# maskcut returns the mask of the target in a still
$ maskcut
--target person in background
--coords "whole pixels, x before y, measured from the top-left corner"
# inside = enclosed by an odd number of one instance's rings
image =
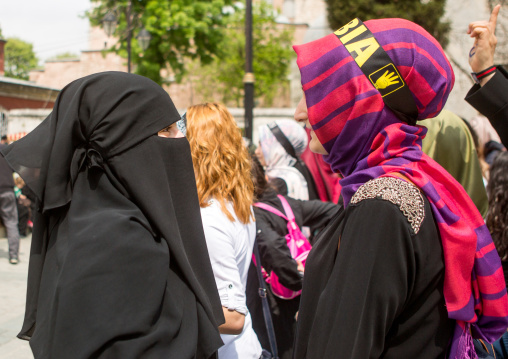
[[[247,275],[251,260],[256,232],[256,226],[252,209],[254,187],[250,173],[251,168],[247,149],[242,138],[241,133],[233,117],[226,107],[217,103],[205,103],[189,107],[186,113],[187,122],[186,135],[190,144],[204,231],[213,271],[226,322],[219,327],[224,345],[219,350],[219,359],[259,359],[262,353],[262,348],[252,327],[252,319],[247,307],[246,298]]]
[[[502,265],[505,276],[506,287],[508,288],[508,152],[505,151],[498,154],[493,163],[490,169],[490,177],[488,182],[487,189],[489,200],[489,208],[486,219],[486,223],[492,236],[494,243],[502,261]],[[506,332],[494,345],[496,352],[498,358],[508,358],[508,335]]]
[[[145,77],[121,72],[103,72],[81,78],[70,83],[60,92],[52,112],[42,123],[25,137],[2,149],[2,154],[13,170],[18,173],[37,196],[38,209],[35,213],[29,267],[25,318],[19,338],[29,340],[35,359],[86,359],[90,358],[155,359],[163,358],[212,359],[222,344],[218,327],[224,320],[203,233],[189,145],[175,125],[180,116],[168,94],[159,85]]]
[[[488,177],[488,173],[490,165],[486,161],[484,147],[481,146],[479,136],[475,129],[467,119],[461,118],[467,126],[472,136],[475,145],[476,151],[480,164],[483,180],[484,185],[486,188]],[[487,124],[492,127],[486,118],[484,117]],[[493,133],[497,134],[493,128],[492,129]],[[479,115],[482,117],[484,116]]]
[[[9,144],[7,135],[2,135],[0,139],[0,144]]]
[[[500,261],[482,217],[462,186],[436,162],[421,151],[421,142],[427,130],[416,122],[437,116],[445,104],[454,82],[452,67],[437,40],[419,25],[403,19],[381,19],[365,21],[354,19],[336,32],[315,41],[295,47],[304,95],[295,112],[295,119],[312,128],[310,149],[323,155],[333,171],[341,174],[343,208],[320,233],[307,259],[295,341],[294,359],[369,358],[475,358],[472,335],[493,342],[508,328],[508,300]]]
[[[319,198],[323,201],[329,201],[334,203],[338,203],[340,195],[340,184],[339,182],[340,178],[339,174],[333,172],[328,164],[324,160],[322,155],[320,154],[313,153],[307,145],[307,147],[301,156],[301,157],[312,175],[315,183]],[[308,137],[308,141],[310,144],[310,129],[305,128]]]
[[[487,144],[492,143],[501,144],[501,140],[498,134],[489,121],[485,116],[479,114],[467,120],[467,122],[473,130],[471,131],[474,137],[473,131],[477,136],[477,150],[478,152],[482,151],[485,159],[486,155],[489,155],[488,151]],[[488,165],[492,164],[492,160],[489,159]],[[495,156],[495,153],[489,156]]]
[[[494,56],[497,43],[497,39],[495,35],[495,29],[501,5],[496,5],[493,9],[489,21],[478,21],[470,23],[467,32],[470,36],[474,38],[474,44],[469,54],[469,63],[473,72],[475,83],[464,99],[488,119],[499,135],[504,146],[508,148],[508,75],[502,66],[494,66]]]
[[[288,234],[287,223],[283,218],[260,208],[254,207],[256,222],[256,238],[259,248],[262,267],[269,273],[273,271],[278,277],[281,284],[294,291],[302,290],[303,276],[303,267],[292,258],[285,236]],[[267,295],[274,327],[279,357],[283,359],[288,359],[292,358],[294,339],[294,332],[296,321],[295,317],[299,307],[300,296],[290,299],[284,299],[275,295],[267,284]],[[294,214],[296,223],[299,227],[308,226],[314,229],[322,229],[338,211],[338,206],[333,203],[319,200],[301,201],[285,196]],[[269,348],[269,344],[263,312],[262,304],[258,289],[259,285],[256,268],[252,262],[249,271],[247,286],[247,304],[253,320],[253,326],[263,348]],[[267,181],[264,172],[263,167],[256,156],[252,156],[252,173],[255,190],[255,200],[275,208],[284,214],[284,209],[275,191]]]
[[[422,124],[427,128],[427,133],[422,142],[422,151],[428,155],[438,163],[454,177],[464,188],[472,200],[483,217],[487,216],[488,202],[487,195],[483,181],[481,164],[476,149],[473,137],[469,130],[465,121],[450,111],[444,110],[436,117],[428,119]]]
[[[20,236],[26,237],[28,233],[28,227],[29,220],[31,223],[31,211],[32,205],[31,201],[27,196],[22,193],[22,190],[25,186],[23,179],[16,174],[14,174],[14,179],[15,185],[14,190],[17,201],[18,219],[18,228]]]
[[[484,152],[485,154],[485,162],[489,165],[491,165],[499,153],[503,151],[506,151],[506,149],[501,143],[494,141],[490,141],[486,143]]]
[[[494,161],[491,167],[491,175],[488,182],[487,189],[489,200],[489,207],[486,219],[487,228],[488,227],[500,256],[504,270],[507,289],[508,287],[508,152],[505,151],[499,154]]]
[[[258,128],[259,140],[259,145],[255,152],[260,162],[266,168],[265,172],[269,179],[275,178],[279,178],[285,181],[288,190],[287,195],[292,198],[302,200],[319,199],[312,175],[300,157],[307,147],[307,135],[302,126],[291,120],[279,120],[267,125],[263,125]]]
[[[33,220],[34,214],[37,209],[36,207],[37,199],[36,195],[35,194],[29,187],[25,185],[23,180],[23,186],[21,189],[21,195],[25,197],[26,198],[25,203],[26,204],[30,203],[29,212],[29,218],[27,222],[27,230],[33,231]],[[19,178],[22,180],[20,176]]]
[[[15,186],[13,176],[13,171],[4,158],[0,155],[0,217],[5,228],[8,241],[8,259],[10,264],[18,264],[19,260],[19,243],[20,237],[18,227],[18,219],[17,202],[14,190]],[[8,146],[4,143],[0,143],[0,152]]]

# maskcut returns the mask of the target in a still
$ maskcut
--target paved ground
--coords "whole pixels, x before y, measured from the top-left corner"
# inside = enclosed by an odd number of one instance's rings
[[[11,265],[8,261],[8,244],[5,238],[0,238],[0,359],[34,359],[27,341],[17,339],[16,335],[19,331],[21,327],[23,319],[26,297],[26,286],[31,236],[26,238],[22,238],[20,244],[20,263],[17,265]]]

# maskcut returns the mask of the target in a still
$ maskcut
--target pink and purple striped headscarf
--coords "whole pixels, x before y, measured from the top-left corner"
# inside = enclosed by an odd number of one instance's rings
[[[357,189],[367,181],[378,177],[404,175],[423,191],[430,202],[441,236],[444,251],[445,269],[444,294],[449,316],[458,322],[449,353],[449,358],[475,358],[469,328],[474,337],[492,342],[504,333],[508,325],[508,300],[501,263],[488,230],[479,212],[460,184],[439,165],[421,151],[421,142],[426,133],[426,127],[409,125],[401,121],[384,103],[380,94],[361,70],[335,34],[331,34],[318,40],[295,47],[310,122],[317,136],[329,154],[325,159],[333,169],[344,177],[340,182],[346,207]],[[453,71],[439,43],[422,27],[403,19],[366,20],[366,25],[392,60],[411,91],[418,109],[418,120],[435,117],[442,109],[454,84]]]

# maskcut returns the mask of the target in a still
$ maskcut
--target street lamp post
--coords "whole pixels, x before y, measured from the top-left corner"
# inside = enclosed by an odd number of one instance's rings
[[[243,79],[244,85],[244,124],[245,136],[252,145],[253,135],[253,118],[254,96],[254,85],[255,79],[252,64],[253,60],[252,41],[252,0],[246,0],[245,30],[246,41],[245,50],[246,59],[245,74]]]
[[[116,17],[113,12],[109,11],[105,16],[102,21],[103,24],[103,28],[107,36],[110,37],[114,33],[117,23]]]
[[[138,43],[143,51],[146,51],[149,45],[151,38],[151,36],[149,32],[144,28],[142,29],[141,29],[137,37],[137,39]]]
[[[132,1],[133,0],[129,1],[125,12],[126,18],[126,27],[127,33],[126,37],[127,59],[127,67],[128,73],[131,73],[131,45],[133,29],[133,21],[134,19],[132,11]],[[114,33],[117,23],[117,19],[113,12],[110,10],[102,20],[104,30],[108,37]],[[145,51],[148,47],[151,37],[150,33],[145,29],[143,28],[138,35],[137,39],[143,51]]]

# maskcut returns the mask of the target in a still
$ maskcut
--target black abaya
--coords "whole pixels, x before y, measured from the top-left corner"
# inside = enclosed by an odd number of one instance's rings
[[[109,72],[92,75],[75,81],[62,90],[52,113],[40,126],[22,140],[3,151],[8,162],[34,191],[39,201],[39,210],[35,219],[30,260],[26,315],[20,338],[29,339],[35,358],[210,358],[222,344],[217,328],[223,321],[222,310],[214,281],[202,228],[200,215],[189,146],[185,138],[171,139],[158,137],[157,132],[180,118],[167,94],[158,85],[143,77],[122,73]]]
[[[357,204],[351,204],[339,213],[319,235],[306,263],[306,269],[298,319],[294,359],[317,359],[350,358],[354,359],[379,358],[444,358],[456,323],[448,318],[443,292],[444,270],[443,252],[438,230],[427,199],[423,195],[425,216],[418,233],[414,233],[409,222],[397,205],[383,199],[376,198],[364,200]]]

